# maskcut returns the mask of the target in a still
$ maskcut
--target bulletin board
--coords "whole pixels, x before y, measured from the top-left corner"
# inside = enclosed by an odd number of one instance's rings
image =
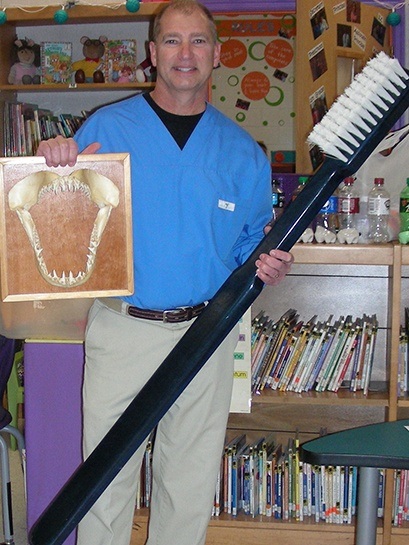
[[[219,14],[215,17],[221,44],[221,59],[220,66],[214,70],[211,89],[211,101],[219,109],[245,129],[258,141],[262,141],[265,145],[273,163],[279,162],[285,170],[285,165],[294,163],[294,103],[296,18],[293,12],[275,12],[270,13]]]
[[[297,113],[295,125],[296,141],[296,172],[311,173],[319,166],[323,159],[318,149],[307,145],[306,140],[314,125],[320,121],[336,98],[351,82],[354,75],[360,71],[368,60],[382,50],[389,54],[391,47],[390,26],[385,22],[390,10],[352,0],[304,0],[297,3],[297,54],[295,71],[297,91],[295,104]]]

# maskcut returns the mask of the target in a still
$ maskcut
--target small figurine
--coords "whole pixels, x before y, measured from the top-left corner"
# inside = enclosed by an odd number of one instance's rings
[[[95,82],[100,83],[104,82],[104,78],[102,70],[102,59],[104,55],[105,48],[104,44],[107,40],[107,36],[101,36],[96,39],[92,39],[84,35],[80,40],[83,45],[83,50],[84,59],[72,63],[72,68],[74,75],[75,83],[90,83]]]
[[[33,40],[25,38],[26,39],[16,39],[13,44],[11,58],[12,64],[7,81],[11,84],[40,84],[41,66],[40,48],[39,44],[35,44]]]
[[[142,83],[150,81],[153,82],[156,78],[156,68],[153,66],[149,57],[148,57],[138,65],[135,74],[135,78],[137,82]],[[145,74],[147,69],[149,69],[149,75]]]

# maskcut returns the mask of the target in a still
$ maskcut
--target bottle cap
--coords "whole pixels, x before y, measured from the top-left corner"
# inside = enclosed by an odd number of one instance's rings
[[[344,184],[348,185],[353,184],[355,179],[351,176],[352,177],[348,177],[344,179]]]
[[[304,184],[302,185],[306,184],[309,179],[309,176],[300,176],[298,179],[299,184]]]
[[[383,185],[384,183],[384,178],[378,177],[374,179],[374,183],[378,185]]]
[[[402,231],[404,232],[400,232],[398,236],[399,242],[402,244],[408,244],[409,242],[409,231]]]

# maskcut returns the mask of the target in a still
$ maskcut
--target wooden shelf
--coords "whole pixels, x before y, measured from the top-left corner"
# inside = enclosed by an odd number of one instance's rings
[[[58,92],[80,92],[89,91],[93,92],[98,91],[117,91],[153,89],[155,84],[151,82],[142,83],[135,82],[131,83],[99,83],[69,84],[50,84],[16,85],[0,85],[0,91],[9,92],[39,92],[43,93]]]
[[[397,401],[398,407],[405,408],[409,408],[409,396],[407,395],[403,396],[405,397],[399,397]]]
[[[347,245],[343,244],[305,244],[299,243],[295,245],[291,251],[293,253],[296,263],[311,264],[369,265],[392,265],[394,260],[394,243],[389,243],[376,245],[362,244]],[[409,262],[409,250],[408,252],[408,264]]]
[[[268,404],[272,405],[281,404],[290,404],[295,405],[300,404],[341,406],[345,405],[350,406],[354,405],[357,406],[371,406],[388,407],[389,403],[387,390],[375,392],[371,392],[366,396],[361,392],[350,392],[347,390],[340,390],[337,392],[317,392],[313,391],[300,393],[290,392],[280,392],[269,389],[265,389],[260,395],[253,395],[252,400],[252,404]]]
[[[205,545],[227,545],[233,543],[240,543],[240,545],[269,545],[273,542],[291,543],[291,545],[323,545],[345,543],[352,545],[355,533],[355,523],[339,525],[313,521],[310,517],[302,521],[280,521],[266,517],[252,517],[240,514],[236,516],[222,514],[220,517],[213,517],[210,521]],[[146,538],[148,518],[147,509],[135,511],[134,525],[131,540],[131,545],[142,545]],[[381,522],[378,522],[377,539],[381,543],[383,533]],[[408,532],[399,532],[399,537],[407,539]],[[400,542],[393,541],[391,545],[404,545]]]
[[[143,21],[149,21],[168,2],[141,2],[139,10],[134,13],[129,12],[123,4],[111,4],[111,8],[107,5],[89,6],[77,5],[67,10],[68,16],[68,21],[63,25],[83,23],[104,22],[130,22],[134,20]],[[57,24],[54,19],[54,15],[60,6],[48,6],[41,9],[28,7],[23,9],[15,8],[7,8],[6,12],[7,18],[7,23],[17,23],[19,26],[24,25],[31,25],[37,22],[42,25],[51,24]]]
[[[405,266],[409,265],[409,245],[401,245],[402,257],[402,265],[406,265]]]

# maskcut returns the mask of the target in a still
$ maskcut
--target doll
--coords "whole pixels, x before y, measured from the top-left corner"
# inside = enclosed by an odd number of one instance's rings
[[[24,38],[26,39],[16,39],[13,44],[12,54],[11,56],[12,64],[7,81],[11,84],[39,84],[41,72],[40,46],[30,39]]]

